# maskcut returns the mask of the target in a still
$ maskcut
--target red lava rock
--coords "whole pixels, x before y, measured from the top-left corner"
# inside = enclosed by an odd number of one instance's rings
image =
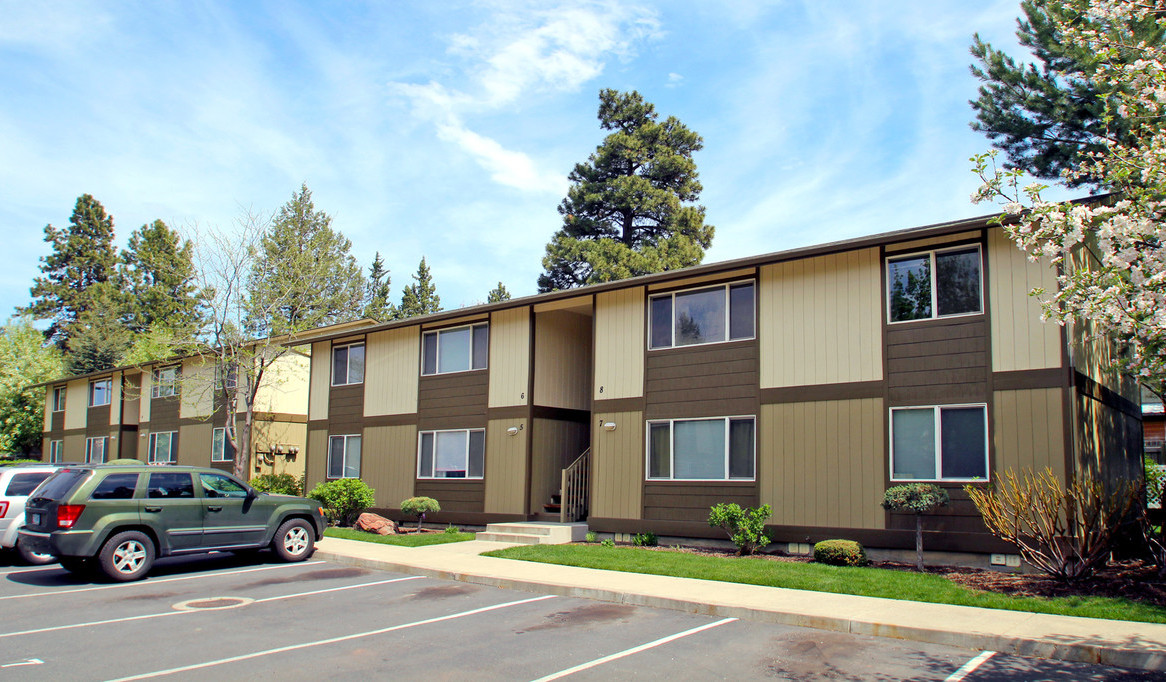
[[[398,533],[398,527],[395,522],[375,514],[366,512],[361,514],[354,525],[354,529],[377,533],[380,535],[390,535]]]

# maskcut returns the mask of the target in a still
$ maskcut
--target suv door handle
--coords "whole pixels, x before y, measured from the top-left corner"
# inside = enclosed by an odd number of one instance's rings
[[[162,511],[162,507],[152,506],[144,506],[144,511],[153,513],[157,513]]]
[[[222,511],[223,507],[221,506],[209,506],[208,505],[207,510],[211,512],[217,512]]]

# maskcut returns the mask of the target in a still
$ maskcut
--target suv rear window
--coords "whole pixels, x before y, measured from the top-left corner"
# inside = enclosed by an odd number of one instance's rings
[[[7,496],[27,496],[42,482],[53,472],[37,472],[35,473],[22,473],[13,475],[4,493]]]
[[[50,477],[44,484],[38,497],[56,500],[64,500],[84,480],[93,472],[89,469],[62,469]]]
[[[98,500],[121,499],[133,499],[138,477],[138,473],[121,473],[119,474],[111,474],[98,484],[91,495],[91,499]]]

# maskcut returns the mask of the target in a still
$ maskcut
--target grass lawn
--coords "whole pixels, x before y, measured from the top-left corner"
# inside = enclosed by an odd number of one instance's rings
[[[473,540],[476,534],[461,532],[455,534],[443,533],[431,533],[381,536],[374,533],[346,528],[329,527],[325,531],[325,536],[353,540],[408,547],[415,547]]]
[[[758,585],[866,596],[1096,618],[1158,623],[1166,623],[1166,609],[1130,600],[1104,597],[1063,597],[1049,598],[1012,596],[969,589],[936,575],[867,567],[837,567],[820,564],[773,561],[757,558],[719,557],[627,547],[605,547],[598,545],[530,545],[487,552],[489,556],[574,566],[650,574],[724,581]]]

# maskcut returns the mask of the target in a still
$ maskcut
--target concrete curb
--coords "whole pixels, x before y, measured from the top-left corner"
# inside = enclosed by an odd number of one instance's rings
[[[500,577],[486,573],[437,569],[404,562],[355,556],[318,548],[314,558],[362,568],[409,573],[429,577],[542,594],[583,598],[632,605],[667,609],[718,617],[729,617],[794,626],[992,651],[1023,656],[1159,671],[1166,671],[1166,651],[1147,642],[1123,646],[1113,642],[1089,641],[1075,637],[1031,637],[1018,634],[971,632],[951,627],[898,624],[880,619],[822,615],[712,603],[693,599],[642,594],[631,591],[586,587],[554,581]],[[877,600],[888,604],[888,611],[908,608],[917,603],[892,600]],[[972,607],[949,607],[957,609],[989,610]],[[1064,616],[1076,620],[1093,620]]]

